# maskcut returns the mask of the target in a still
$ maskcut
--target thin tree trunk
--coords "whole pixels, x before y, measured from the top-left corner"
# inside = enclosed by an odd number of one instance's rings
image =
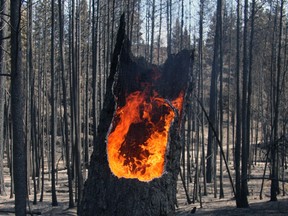
[[[252,162],[253,164],[253,159],[251,158],[252,154],[250,154],[250,148],[251,144],[250,140],[253,140],[253,119],[251,119],[251,105],[252,85],[252,74],[253,56],[253,52],[254,34],[254,30],[255,10],[255,0],[253,0],[252,3],[251,23],[250,26],[251,26],[250,35],[249,55],[249,59],[248,78],[248,82],[247,109],[247,145],[248,159],[249,165],[248,163],[249,169],[249,173],[250,173]],[[249,133],[249,128],[251,131],[250,135]],[[250,125],[252,122],[252,128]]]
[[[182,50],[183,48],[183,35],[184,21],[184,0],[181,0],[181,24],[180,39],[180,49],[178,50]]]
[[[4,171],[3,167],[4,145],[5,138],[4,140],[4,122],[5,120],[4,115],[5,95],[5,76],[0,76],[0,196],[2,195],[6,195],[4,183]],[[4,23],[3,18],[5,11],[5,0],[0,0],[0,11],[2,12],[0,15],[0,48],[1,46],[0,53],[0,74],[6,74],[5,67],[4,55],[3,48],[1,47],[5,47],[5,43],[3,39],[1,38],[4,38]]]
[[[90,115],[90,111],[89,106],[90,108],[89,95],[89,81],[90,61],[90,41],[91,43],[90,36],[88,38],[89,43],[87,45],[86,64],[86,78],[85,97],[85,102],[86,100],[85,107],[85,122],[86,126],[85,127],[85,138],[84,157],[84,165],[85,169],[88,169],[89,161],[89,148],[90,140],[89,142],[90,128],[90,121],[89,119]],[[90,30],[91,16],[91,0],[89,0],[89,22],[88,31],[90,34],[91,28]],[[110,49],[107,55],[108,56],[110,55]],[[107,56],[109,62],[110,60],[110,58],[108,57]]]
[[[16,197],[15,191],[14,174],[14,162],[13,157],[14,153],[13,149],[13,124],[12,126],[13,123],[10,124],[9,125],[10,134],[11,138],[11,143],[10,141],[9,146],[10,150],[11,150],[10,157],[11,158],[10,161],[11,162],[10,167],[10,175],[11,179],[10,184],[11,184],[10,193],[10,198],[11,200],[14,196],[14,193]],[[16,199],[15,201],[15,210],[16,208]],[[25,190],[26,192],[27,194],[27,190]],[[12,103],[12,98],[11,101]],[[10,147],[11,146],[12,146],[11,148]]]
[[[36,143],[37,138],[36,125],[36,108],[33,100],[31,100],[31,105],[34,107],[31,107],[31,113],[33,113],[34,114],[30,116],[32,117],[31,121],[32,125],[31,131],[32,151],[32,171],[33,189],[33,205],[36,205],[37,203],[37,192],[38,194],[37,187],[37,182],[36,178],[37,168],[38,154],[37,150],[38,151]],[[34,96],[34,92],[33,90],[33,94]],[[34,86],[33,87],[34,89]]]
[[[77,0],[72,0],[71,3],[71,15],[70,19],[71,25],[70,31],[71,39],[70,49],[71,63],[70,61],[71,67],[71,75],[70,79],[71,85],[71,98],[73,98],[73,101],[71,103],[71,113],[72,131],[71,135],[72,151],[72,156],[73,166],[74,172],[73,172],[75,180],[75,202],[79,201],[78,200],[78,168],[77,170],[78,164],[78,154],[77,150],[78,140],[78,127],[77,123],[78,111],[77,106],[78,102],[77,85],[77,50],[76,45],[77,47],[76,36],[76,5],[75,1]]]
[[[27,151],[28,160],[30,157],[31,159],[31,163],[29,166],[33,165],[32,166],[32,176],[34,191],[33,190],[34,197],[33,204],[37,204],[37,197],[36,174],[36,162],[38,159],[36,158],[37,154],[36,143],[35,138],[36,140],[36,129],[35,131],[36,123],[36,113],[34,95],[34,79],[33,56],[32,32],[33,26],[32,18],[33,14],[32,7],[33,2],[34,1],[30,0],[28,2],[28,26],[27,31],[28,29],[27,35],[28,33],[27,42],[28,46],[27,51],[28,75],[29,79],[28,83],[27,88],[29,88],[28,94],[30,94],[28,97],[27,106],[27,110],[30,114],[26,113],[27,117],[28,117],[27,122],[29,128],[27,132],[29,133],[29,137],[28,141],[27,146],[31,146]],[[28,183],[27,184],[29,189],[29,181],[30,177],[28,174],[27,179],[28,177]],[[31,156],[31,152],[32,150],[32,154]],[[29,174],[30,170],[28,170]]]
[[[32,23],[29,23],[29,5],[28,8],[28,17],[26,25],[27,25],[27,34],[26,41],[27,45],[26,54],[27,58],[25,58],[25,65],[26,73],[24,73],[24,86],[25,106],[25,138],[27,153],[27,192],[29,196],[31,194],[30,185],[30,179],[32,170],[31,167],[32,160],[31,155],[31,124],[31,113],[32,113],[30,109],[31,107],[31,78],[32,73],[30,66],[29,57],[30,53],[30,47],[31,49],[30,42],[31,42],[29,39],[31,36],[30,26],[28,26]]]
[[[169,57],[171,54],[171,33],[172,19],[171,21],[172,15],[172,8],[171,10],[172,4],[172,0],[167,0],[167,15],[166,13],[167,19],[167,56]]]
[[[271,188],[270,192],[271,196],[270,200],[273,201],[277,201],[277,192],[279,188],[278,177],[278,156],[277,152],[278,144],[278,129],[279,109],[280,99],[281,89],[280,85],[281,67],[281,61],[282,39],[282,34],[283,20],[283,16],[284,0],[281,0],[280,13],[279,33],[278,44],[278,48],[277,69],[276,81],[275,92],[276,90],[275,106],[274,110],[275,110],[273,126],[274,126],[273,137],[273,145],[271,148],[272,171],[271,176]]]
[[[219,101],[219,128],[220,143],[222,149],[223,147],[223,54],[222,35],[223,30],[222,27],[222,1],[221,4],[219,12],[219,39],[220,37],[219,44],[219,78],[220,82]],[[219,178],[220,190],[219,195],[219,199],[224,198],[223,179],[223,157],[221,153],[220,155],[220,163],[219,170],[220,168]]]
[[[93,127],[93,145],[95,149],[97,141],[96,139],[97,131],[98,116],[97,107],[97,102],[98,98],[97,93],[97,63],[98,65],[97,58],[97,51],[98,43],[97,45],[98,31],[98,26],[99,4],[99,0],[92,0],[92,107]]]
[[[260,190],[259,197],[260,201],[261,200],[263,199],[262,195],[263,191],[264,183],[266,172],[268,162],[269,158],[270,148],[269,148],[266,154],[266,157],[264,169],[262,179]]]
[[[249,142],[248,137],[249,139],[249,135],[248,121],[250,121],[250,118],[247,111],[248,109],[248,90],[249,74],[249,70],[248,66],[249,62],[248,57],[248,45],[247,47],[248,41],[248,0],[245,0],[244,11],[244,19],[243,42],[243,75],[242,98],[242,151],[241,158],[242,163],[241,168],[241,207],[249,207],[248,200],[247,201],[248,189],[248,182],[247,184],[248,178],[247,171],[249,155],[249,147],[248,149]]]
[[[201,83],[200,90],[200,99],[202,104],[204,104],[204,93],[203,64],[203,30],[204,16],[204,12],[205,0],[201,0],[200,3],[200,9],[199,28],[199,71]],[[202,110],[201,115],[201,134],[202,152],[201,165],[203,176],[203,184],[204,188],[203,193],[206,197],[207,194],[206,177],[206,172],[205,155],[204,136],[205,138],[204,129],[204,120],[205,116]]]
[[[152,5],[152,12],[151,23],[152,21],[151,26],[151,37],[150,52],[150,63],[151,65],[153,61],[153,57],[154,43],[154,37],[155,21],[155,0],[153,0]]]
[[[185,166],[187,166],[186,172],[187,170],[186,176],[186,178],[187,190],[190,195],[190,191],[189,184],[191,181],[191,140],[192,140],[191,136],[192,128],[191,124],[192,120],[191,99],[190,101],[191,95],[187,95],[187,105],[186,109],[187,121],[186,144],[187,152],[186,150],[186,155],[187,161]],[[192,151],[192,156],[193,154],[193,149]]]
[[[78,208],[80,203],[82,193],[83,185],[82,167],[81,150],[82,152],[81,143],[81,109],[80,105],[81,103],[80,94],[81,90],[80,86],[81,80],[80,81],[81,73],[81,57],[80,53],[81,41],[81,23],[80,6],[79,1],[76,7],[77,7],[77,13],[75,19],[76,17],[75,34],[76,38],[75,39],[75,55],[72,62],[75,61],[75,65],[74,86],[74,105],[75,115],[74,113],[76,130],[75,136],[75,140],[76,162],[77,185],[78,194],[77,199],[78,206],[77,204]],[[73,13],[72,16],[73,18]]]
[[[160,51],[161,43],[160,45],[161,41],[161,37],[162,23],[162,8],[163,10],[162,6],[163,8],[162,4],[162,0],[160,0],[160,11],[159,26],[158,38],[157,45],[157,64],[160,65]]]
[[[271,183],[270,194],[274,193],[272,197],[271,195],[271,200],[276,199],[277,199],[276,192],[277,182],[273,181],[272,180],[275,176],[272,175],[275,175],[275,163],[274,165],[276,150],[275,152],[274,139],[273,141],[274,135],[274,131],[275,129],[273,123],[274,125],[275,115],[275,98],[276,98],[275,94],[276,94],[275,90],[276,90],[275,86],[276,86],[275,82],[277,71],[276,66],[275,66],[277,61],[276,50],[277,46],[276,43],[276,39],[278,20],[278,16],[277,16],[279,9],[279,1],[277,1],[276,4],[275,10],[273,31],[271,45],[271,52],[270,73],[270,96],[269,100],[270,104],[270,113],[271,129],[270,142],[271,160],[270,164],[271,166]],[[273,12],[272,5],[271,5],[270,14],[268,15],[273,16]],[[273,191],[272,193],[272,189],[273,187]],[[270,3],[272,4],[273,2]]]
[[[217,111],[217,84],[219,69],[219,47],[219,41],[221,40],[220,36],[220,29],[221,25],[220,24],[221,20],[222,0],[218,0],[217,3],[217,17],[215,34],[214,41],[214,47],[213,62],[211,76],[211,80],[209,106],[209,120],[211,123],[212,127],[216,128],[215,123],[216,123]],[[207,158],[207,167],[206,172],[207,182],[210,183],[212,182],[212,177],[216,176],[216,166],[215,162],[216,154],[216,149],[217,145],[215,145],[215,141],[213,137],[213,132],[211,127],[209,127],[208,135]],[[214,162],[214,166],[212,168],[212,166]],[[216,193],[215,189],[214,192]]]
[[[241,144],[241,109],[240,88],[240,18],[240,0],[237,0],[237,19],[236,50],[236,132],[235,153],[234,159],[235,165],[236,185],[236,205],[237,207],[241,207],[241,181],[240,164]]]
[[[226,158],[229,163],[230,157],[230,142],[231,144],[230,137],[230,124],[231,126],[230,119],[230,109],[231,104],[230,101],[231,77],[231,73],[232,69],[231,65],[232,61],[231,62],[231,57],[232,51],[231,53],[232,47],[232,22],[229,29],[230,38],[229,36],[229,45],[228,62],[228,85],[227,89],[228,95],[228,101],[227,118],[227,133],[226,150]],[[230,16],[232,19],[233,14],[232,9],[231,10]]]
[[[66,143],[64,143],[65,147],[66,164],[67,170],[68,181],[69,199],[69,206],[71,209],[74,205],[73,194],[72,175],[71,173],[70,158],[70,151],[69,138],[68,119],[68,115],[67,94],[67,90],[65,76],[65,65],[64,58],[65,60],[64,47],[64,23],[63,25],[64,16],[63,11],[64,13],[64,5],[61,0],[58,0],[59,18],[59,32],[60,46],[59,44],[60,52],[60,66],[62,74],[61,75],[62,87],[63,99],[64,119],[64,133],[65,139],[64,139]]]
[[[41,104],[43,108],[43,114],[41,122],[42,128],[41,135],[42,133],[41,146],[41,173],[41,192],[39,201],[43,203],[44,189],[44,179],[45,159],[45,155],[44,148],[47,144],[48,140],[48,130],[45,135],[45,127],[46,125],[46,130],[48,127],[48,122],[45,126],[45,123],[47,119],[48,111],[49,107],[47,101],[48,100],[43,98],[47,92],[47,86],[46,82],[47,78],[46,67],[46,60],[45,56],[46,44],[46,40],[43,41],[43,42],[41,55],[43,59],[42,66],[43,64],[41,74],[43,78],[42,77],[41,89],[40,93],[43,92],[42,99],[42,103]],[[43,37],[46,38],[47,36],[47,16],[45,12],[44,20],[44,24]],[[46,11],[47,6],[46,2],[44,6],[44,7]],[[48,167],[50,167],[50,163],[48,163]],[[45,111],[47,114],[45,115],[44,116]]]
[[[187,200],[187,202],[190,202],[190,199],[189,194],[187,190],[186,181],[186,148],[186,138],[185,134],[186,128],[187,117],[186,114],[183,118],[183,120],[181,128],[184,128],[181,131],[181,140],[180,140],[182,148],[180,149],[182,150],[181,157],[182,169],[181,167],[180,173],[182,182],[185,192]]]
[[[55,171],[56,173],[55,166],[55,149],[56,145],[57,125],[57,114],[56,105],[57,101],[56,90],[56,73],[54,67],[55,62],[54,61],[54,30],[55,32],[54,23],[55,18],[54,14],[54,10],[55,0],[51,0],[51,21],[52,19],[51,26],[51,54],[50,58],[51,76],[51,95],[52,99],[51,106],[51,112],[52,110],[51,117],[52,121],[51,128],[51,171],[52,178],[51,180],[52,188],[52,206],[56,206],[58,205],[56,193],[56,188]]]
[[[68,7],[69,9],[69,34],[68,38],[69,44],[68,66],[68,75],[69,83],[68,87],[71,99],[73,96],[73,72],[71,72],[75,69],[73,69],[72,56],[73,46],[73,42],[72,31],[73,33],[72,26],[72,1],[69,1]],[[71,149],[70,147],[71,152],[70,157],[71,157],[70,161],[71,163],[70,168],[71,166],[71,174],[73,182],[74,184],[75,176],[75,144],[74,146],[75,140],[75,124],[73,116],[74,114],[74,108],[73,103],[72,101],[69,105],[70,113],[70,137]],[[75,190],[75,198],[77,195],[77,190]]]

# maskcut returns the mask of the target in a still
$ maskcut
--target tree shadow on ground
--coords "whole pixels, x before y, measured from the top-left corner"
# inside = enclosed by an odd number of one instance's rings
[[[60,215],[71,216],[75,216],[77,215],[77,211],[76,207],[74,208],[67,208],[68,204],[68,202],[58,202],[58,206],[52,206],[50,201],[37,202],[35,206],[30,199],[28,207],[27,208],[27,215],[42,215],[49,216]],[[14,203],[14,199],[8,201],[0,202],[0,216],[6,216],[4,215],[14,216],[15,214]]]

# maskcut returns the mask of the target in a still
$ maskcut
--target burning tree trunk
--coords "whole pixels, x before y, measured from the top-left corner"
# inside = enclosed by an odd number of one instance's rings
[[[149,64],[143,59],[134,59],[130,52],[129,42],[124,35],[124,22],[121,21],[111,67],[110,75],[107,80],[107,90],[98,128],[97,141],[91,159],[88,178],[85,184],[83,196],[79,210],[79,215],[114,215],[121,216],[134,215],[174,215],[176,200],[176,186],[177,178],[180,168],[180,159],[181,149],[179,133],[183,104],[189,78],[189,68],[191,61],[191,52],[185,50],[169,58],[163,66],[158,68]]]

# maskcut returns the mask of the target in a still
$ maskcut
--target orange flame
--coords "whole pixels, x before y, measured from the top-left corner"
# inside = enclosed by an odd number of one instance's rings
[[[168,138],[169,129],[175,114],[171,106],[165,99],[158,96],[156,92],[152,92],[152,96],[147,96],[147,91],[136,91],[127,96],[125,105],[122,107],[117,107],[112,123],[112,127],[108,139],[107,148],[108,160],[111,171],[118,177],[131,178],[136,178],[142,181],[149,181],[155,178],[161,177],[164,171],[165,157],[166,149]],[[180,94],[178,98],[170,103],[177,109],[182,110],[183,94]]]

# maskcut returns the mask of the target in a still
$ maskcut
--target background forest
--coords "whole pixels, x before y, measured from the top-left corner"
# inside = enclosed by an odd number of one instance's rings
[[[267,178],[270,183],[270,200],[276,201],[278,195],[287,195],[288,119],[288,52],[288,35],[287,2],[283,0],[237,0],[233,1],[185,0],[51,0],[0,0],[0,183],[0,197],[9,194],[12,199],[15,195],[15,212],[21,215],[25,214],[27,193],[33,195],[33,203],[41,202],[45,193],[51,192],[51,204],[57,206],[57,180],[59,171],[64,170],[69,208],[79,204],[89,164],[89,159],[93,148],[105,92],[106,79],[109,73],[110,64],[121,14],[125,11],[126,33],[131,41],[134,56],[142,56],[152,63],[159,65],[163,63],[167,57],[185,48],[194,50],[193,89],[185,114],[182,133],[182,151],[180,180],[185,191],[187,203],[200,202],[202,197],[212,192],[215,198],[224,198],[225,190],[235,195],[237,207],[248,207],[249,179],[253,179],[253,166],[263,164],[263,172],[259,178],[262,186],[259,190],[261,200],[263,183]],[[223,178],[229,178],[229,184],[223,184]]]

